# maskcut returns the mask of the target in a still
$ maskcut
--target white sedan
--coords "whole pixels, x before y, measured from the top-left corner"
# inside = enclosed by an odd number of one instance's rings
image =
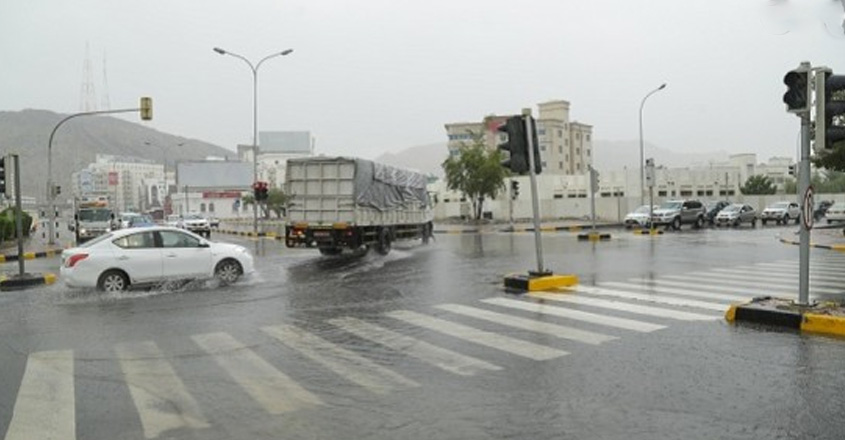
[[[61,278],[68,287],[95,288],[110,292],[122,291],[132,287],[155,285],[172,280],[191,280],[216,278],[223,284],[235,283],[241,276],[254,272],[253,258],[246,248],[239,245],[211,242],[185,230],[169,227],[152,227],[140,229],[128,229],[107,233],[76,248],[67,249],[62,252]]]

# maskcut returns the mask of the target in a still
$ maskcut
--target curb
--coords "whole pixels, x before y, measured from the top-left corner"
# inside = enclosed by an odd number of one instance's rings
[[[587,241],[585,240],[594,241],[611,240],[611,234],[605,233],[589,232],[591,233],[582,233],[578,235],[578,240]]]
[[[556,232],[561,231],[576,232],[580,232],[583,230],[588,230],[592,229],[592,224],[576,224],[578,225],[560,226],[541,226],[539,231],[546,232]],[[512,229],[509,227],[498,231],[503,232],[534,232],[534,227],[515,227]],[[597,224],[595,229],[617,228],[624,225],[618,223],[605,223],[601,224]]]
[[[56,275],[51,273],[47,273],[43,274],[25,274],[24,277],[20,277],[16,276],[10,277],[6,275],[0,275],[0,291],[5,291],[22,290],[27,288],[53,284],[57,279]]]
[[[59,248],[38,252],[25,252],[22,257],[26,260],[30,260],[38,258],[49,258],[53,257],[57,255],[61,255],[62,250],[64,249]],[[14,262],[19,260],[19,254],[12,254],[6,255],[0,254],[0,264],[8,262]]]
[[[823,244],[819,244],[811,242],[810,247],[837,251],[840,252],[845,252],[845,245],[841,244],[827,245]],[[800,245],[800,241],[791,240],[779,237],[778,239],[781,243],[793,245]]]
[[[213,232],[221,234],[234,235],[250,237],[255,237],[272,238],[276,240],[281,240],[285,237],[279,235],[274,232],[262,232],[256,233],[249,231],[222,230],[217,230]]]
[[[637,229],[633,230],[633,235],[660,235],[664,234],[664,230],[660,229]]]
[[[774,299],[770,297],[754,298],[750,303],[731,305],[725,315],[725,319],[731,323],[745,322],[780,327],[810,333],[840,336],[845,336],[845,315],[839,315],[829,314],[831,310],[842,311],[842,307],[833,303],[811,305],[806,308],[788,308],[792,300],[780,299]]]

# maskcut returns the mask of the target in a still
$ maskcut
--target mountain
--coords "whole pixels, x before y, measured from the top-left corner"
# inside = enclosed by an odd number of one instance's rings
[[[83,116],[66,121],[55,133],[52,146],[53,173],[56,184],[62,187],[62,198],[71,193],[71,173],[81,170],[94,161],[97,154],[107,154],[123,156],[130,156],[162,162],[165,148],[168,163],[171,170],[175,161],[188,160],[201,160],[208,156],[237,156],[234,152],[206,142],[172,135],[149,128],[143,125],[107,116]],[[23,194],[43,200],[46,193],[48,140],[53,129],[66,115],[43,110],[24,110],[15,112],[0,112],[0,154],[16,153],[20,155],[21,179]]]
[[[638,141],[617,141],[595,140],[593,145],[594,165],[598,170],[621,170],[626,167],[638,169],[640,161]],[[689,167],[695,165],[706,165],[712,162],[724,162],[728,160],[729,153],[722,151],[702,153],[681,153],[661,148],[648,143],[644,143],[644,158],[655,158],[655,165],[670,167]]]
[[[444,175],[441,165],[448,157],[448,151],[446,143],[436,143],[412,147],[408,148],[397,153],[385,153],[377,157],[375,161],[389,165],[413,170],[442,177]]]

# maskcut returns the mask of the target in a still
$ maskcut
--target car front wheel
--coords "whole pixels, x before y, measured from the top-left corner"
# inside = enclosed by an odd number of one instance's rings
[[[677,230],[679,230],[681,226],[681,221],[679,217],[676,217],[672,222],[671,227],[672,225],[672,229]]]
[[[215,269],[215,277],[224,285],[232,284],[239,279],[243,272],[240,264],[235,259],[227,259],[220,262]]]

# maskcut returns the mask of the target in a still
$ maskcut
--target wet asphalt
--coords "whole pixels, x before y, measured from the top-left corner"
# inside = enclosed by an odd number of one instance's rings
[[[243,244],[256,255],[257,274],[231,287],[192,286],[176,291],[144,291],[113,295],[69,290],[59,283],[33,290],[0,293],[0,439],[8,431],[30,355],[47,351],[72,350],[76,439],[185,439],[278,438],[465,439],[510,438],[554,439],[761,438],[843,438],[845,399],[845,340],[725,323],[721,310],[572,292],[589,302],[569,304],[506,293],[502,287],[502,275],[536,269],[533,234],[439,234],[433,244],[397,243],[390,255],[322,257],[313,249],[285,249],[280,241],[219,235],[212,239]],[[751,280],[758,265],[797,261],[798,248],[778,243],[776,234],[793,234],[793,227],[685,230],[651,238],[616,229],[608,242],[582,242],[569,232],[542,234],[546,267],[558,273],[579,275],[582,285],[609,289],[604,283],[629,283],[631,279],[670,280],[717,294],[741,294],[745,286],[732,286],[711,269],[746,269]],[[166,411],[178,417],[199,413],[205,422],[199,427],[182,424],[164,431],[153,432],[132,390],[168,381],[156,375],[151,385],[131,381],[118,346],[152,342],[193,403],[166,399]],[[486,320],[455,312],[455,305],[524,319],[534,324],[554,324],[603,335],[608,340],[594,345],[507,324],[507,318]],[[659,326],[657,331],[641,332],[501,306],[500,300],[572,310]],[[459,374],[413,352],[433,346],[487,366]],[[481,333],[491,336],[494,344],[513,337],[519,345],[552,349],[555,357],[541,360],[463,339]],[[349,321],[370,323],[412,342],[397,349],[342,329]],[[627,304],[695,314],[712,319],[685,321],[663,316],[644,316]],[[223,353],[201,348],[202,335],[222,335],[240,344]],[[290,392],[279,392],[257,363],[279,372],[299,387]],[[231,361],[272,397],[261,400],[220,359]],[[845,264],[838,253],[814,249],[812,255],[822,268]],[[57,272],[58,258],[28,261],[31,270]],[[282,327],[304,338],[276,339],[266,328]],[[413,323],[402,316],[437,318],[433,328]],[[786,277],[773,277],[765,283],[793,292]],[[600,298],[625,305],[613,310],[590,302]]]

